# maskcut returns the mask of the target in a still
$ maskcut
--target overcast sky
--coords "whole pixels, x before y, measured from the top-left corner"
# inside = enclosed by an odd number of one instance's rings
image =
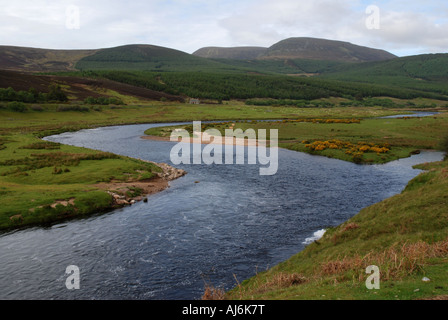
[[[346,41],[356,44],[387,50],[399,56],[427,53],[448,52],[448,0],[399,0],[395,1],[337,0],[273,0],[130,0],[126,1],[110,0],[0,0],[0,45],[10,45],[57,49],[88,49],[105,48],[128,44],[152,44],[176,49],[190,53],[204,46],[261,46],[268,47],[281,40],[291,37],[312,37]]]

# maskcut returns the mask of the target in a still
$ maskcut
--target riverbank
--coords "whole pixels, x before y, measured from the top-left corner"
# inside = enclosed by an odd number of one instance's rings
[[[239,104],[231,105],[222,105],[210,107],[206,105],[197,106],[157,103],[149,105],[129,106],[117,108],[103,107],[98,111],[80,112],[72,111],[62,112],[54,105],[44,105],[39,111],[15,112],[0,109],[0,180],[2,184],[0,188],[0,229],[13,229],[39,224],[45,224],[74,217],[84,217],[93,213],[107,211],[116,206],[114,196],[98,188],[98,184],[104,183],[143,180],[152,179],[159,170],[156,166],[133,159],[81,148],[62,145],[52,145],[41,140],[45,136],[89,128],[126,124],[186,121],[185,115],[202,120],[245,119],[296,119],[300,117],[333,119],[336,115],[345,116],[350,115],[369,118],[397,114],[397,110],[386,110],[379,108],[353,108],[349,107],[324,109],[302,109],[290,107],[250,107]],[[408,156],[416,144],[430,150],[436,146],[435,139],[445,131],[446,115],[438,115],[433,123],[415,123],[416,119],[406,122],[407,125],[414,121],[414,125],[399,127],[404,130],[397,132],[399,142],[406,145],[398,157]],[[321,124],[305,123],[297,128],[297,123],[280,121],[280,140],[287,143],[278,145],[293,150],[303,151],[305,145],[290,139],[302,140],[302,133],[294,130],[299,127],[314,138],[334,133],[354,134],[346,128],[359,130],[358,124]],[[270,122],[252,120],[243,122],[247,126],[258,128],[277,128]],[[373,131],[384,133],[390,125],[383,123],[380,127],[376,126]],[[130,202],[132,197],[124,198],[120,195],[120,203]],[[350,160],[343,152],[333,157]],[[128,193],[142,193],[139,186],[137,192],[128,189]],[[367,132],[361,132],[352,139],[363,136]],[[237,122],[234,128],[240,127],[241,123]],[[414,138],[416,132],[423,136]],[[407,121],[398,119],[386,121]],[[345,126],[340,128],[335,128],[331,126]],[[394,129],[386,132],[393,134]],[[425,135],[431,132],[431,138]],[[404,139],[409,135],[410,139]]]
[[[164,163],[157,163],[121,156],[115,154],[43,141],[31,135],[16,134],[9,135],[4,141],[4,148],[0,155],[0,196],[0,230],[10,230],[38,225],[46,225],[70,219],[86,217],[92,214],[106,212],[141,201],[148,201],[146,197],[169,188],[169,182],[184,176],[186,172],[172,167]]]
[[[448,292],[446,285],[448,281],[448,214],[447,209],[448,179],[448,160],[423,164],[416,167],[425,171],[410,182],[402,193],[364,209],[360,213],[337,227],[327,229],[322,238],[310,244],[301,252],[272,268],[238,284],[235,288],[225,295],[221,294],[225,299],[260,300],[400,300],[430,299],[439,300],[446,299]],[[372,265],[379,267],[379,289],[369,289],[366,285],[369,281],[370,273],[365,270]]]
[[[202,299],[257,300],[322,300],[351,300],[355,299],[366,300],[374,299],[385,300],[442,299],[447,296],[448,292],[444,285],[448,281],[448,277],[444,271],[448,266],[448,220],[446,205],[448,161],[416,166],[426,171],[411,181],[402,193],[362,210],[359,214],[337,227],[327,229],[322,238],[313,242],[303,251],[274,267],[236,285],[234,289],[226,293],[219,288],[207,285]],[[426,118],[376,119],[363,120],[364,124],[350,127],[352,138],[367,136],[377,142],[382,138],[391,143],[395,156],[368,162],[381,163],[411,156],[419,151],[438,147],[447,128],[446,113]],[[287,130],[292,138],[305,132],[324,135],[327,131],[334,133],[336,129],[325,124],[300,124],[308,130],[299,129],[292,121],[282,121],[279,130]],[[382,290],[371,290],[366,287],[366,281],[370,274],[366,273],[367,266],[379,266]],[[247,124],[243,122],[239,126],[234,123],[211,124],[211,128],[221,130],[238,127],[242,129],[266,127],[273,123],[258,123],[253,121]],[[181,126],[150,129],[144,133],[158,133],[163,136],[148,136],[144,139],[169,141],[168,137],[163,135],[171,132],[173,128],[188,130],[187,126]],[[307,151],[308,153],[324,155],[345,160],[342,156]],[[304,146],[310,142],[289,141]],[[346,137],[348,124],[344,124]],[[434,135],[440,135],[435,141]]]
[[[261,145],[269,147],[270,144],[269,141],[256,139],[252,139],[232,137],[223,137],[213,136],[207,133],[203,133],[193,132],[194,137],[180,137],[176,140],[174,142],[178,142],[194,144],[207,144],[225,146],[257,146]],[[150,135],[146,135],[141,137],[142,139],[156,141],[173,142],[169,137],[163,137]]]
[[[448,131],[448,113],[440,113],[439,114],[426,117],[376,118],[345,119],[339,118],[306,118],[263,121],[231,121],[203,123],[201,127],[204,143],[243,145],[256,145],[256,140],[234,139],[230,138],[212,139],[206,131],[212,129],[224,136],[226,131],[239,129],[243,132],[266,130],[268,134],[267,141],[271,141],[269,135],[270,130],[277,130],[279,139],[278,146],[286,149],[343,160],[360,164],[381,164],[408,157],[423,150],[438,149],[440,141]],[[195,134],[198,138],[194,139],[182,138],[184,142],[199,142],[199,133],[194,133],[192,124],[183,124],[175,126],[153,128],[145,131],[145,139],[169,141],[172,130],[182,130],[178,132]]]
[[[165,163],[159,163],[138,159],[143,162],[151,163],[160,168],[163,171],[155,173],[155,177],[143,180],[125,181],[113,180],[109,182],[104,182],[93,185],[93,187],[103,190],[112,196],[112,204],[110,209],[131,205],[141,201],[148,201],[147,197],[151,195],[162,191],[169,188],[169,182],[182,177],[188,173],[184,170],[175,168]]]

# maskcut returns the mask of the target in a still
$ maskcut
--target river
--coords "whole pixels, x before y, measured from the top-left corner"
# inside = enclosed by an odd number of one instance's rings
[[[0,299],[61,299],[192,300],[200,298],[206,282],[225,289],[233,288],[236,283],[277,264],[303,249],[316,231],[341,224],[365,207],[401,192],[409,180],[422,172],[411,168],[414,164],[442,160],[443,154],[439,152],[427,152],[383,165],[360,165],[287,150],[279,149],[279,166],[277,175],[260,177],[258,165],[177,165],[188,172],[186,176],[172,182],[169,189],[150,196],[147,203],[141,202],[129,207],[72,221],[0,234]],[[170,151],[175,143],[140,139],[144,131],[151,127],[169,124],[152,124],[109,127],[62,134],[46,138],[52,141],[106,151],[137,158],[170,164]],[[67,277],[66,267],[70,265],[77,265],[80,271],[80,290],[68,290],[65,285]]]

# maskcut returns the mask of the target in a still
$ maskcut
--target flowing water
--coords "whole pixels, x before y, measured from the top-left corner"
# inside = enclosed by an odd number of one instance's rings
[[[206,282],[229,289],[236,285],[236,280],[241,281],[286,259],[303,249],[323,229],[341,224],[365,207],[401,192],[409,180],[420,174],[412,166],[419,163],[442,160],[444,154],[437,152],[427,152],[387,164],[364,166],[332,159],[279,149],[279,169],[277,175],[260,177],[257,165],[177,165],[188,172],[186,176],[172,182],[169,189],[149,197],[148,203],[143,202],[108,213],[56,224],[49,227],[38,227],[0,234],[0,299],[126,299],[179,300],[200,298]],[[170,150],[176,143],[140,139],[144,131],[158,124],[109,127],[62,134],[46,138],[52,141],[106,151],[128,156],[170,164]],[[67,290],[65,269],[71,264],[80,268],[80,290]]]

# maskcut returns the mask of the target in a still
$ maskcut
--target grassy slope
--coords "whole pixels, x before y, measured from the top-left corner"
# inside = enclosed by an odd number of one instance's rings
[[[386,61],[363,63],[347,63],[301,59],[283,59],[270,61],[256,60],[205,59],[176,50],[154,46],[131,45],[105,49],[82,59],[75,65],[78,70],[93,70],[104,72],[115,69],[114,80],[149,87],[155,90],[209,99],[241,99],[259,97],[269,97],[303,99],[322,97],[329,95],[370,97],[384,95],[410,99],[418,96],[432,98],[445,99],[448,94],[446,87],[447,83],[446,70],[448,55],[425,55],[393,59]],[[315,75],[310,79],[303,79],[299,77],[284,77],[284,75]],[[127,71],[127,76],[118,76],[119,71]],[[314,95],[309,94],[310,88]]]
[[[129,45],[119,47],[104,49],[92,55],[80,59],[76,64],[77,70],[124,70],[165,72],[174,71],[185,71],[196,72],[213,70],[214,71],[227,72],[238,71],[236,67],[231,66],[207,59],[195,56],[176,50],[157,46],[145,45]]]
[[[431,54],[425,55],[412,56],[380,62],[370,62],[366,63],[336,66],[323,75],[324,78],[347,81],[355,81],[367,83],[389,85],[393,86],[397,85],[403,88],[415,89],[425,91],[437,92],[443,94],[447,94],[448,54]]]
[[[344,65],[350,65],[353,63],[346,63],[334,61],[316,60],[298,59],[276,60],[246,60],[224,59],[211,59],[215,61],[239,68],[243,68],[254,72],[265,73],[284,74],[301,76],[324,73],[329,70],[331,70],[337,66]]]
[[[245,282],[229,293],[227,298],[232,299],[414,299],[431,297],[448,294],[447,280],[448,254],[448,217],[447,213],[448,187],[448,161],[418,166],[422,169],[430,170],[411,181],[403,193],[361,211],[358,215],[336,228],[328,230],[323,239],[309,246],[302,252],[281,264]],[[387,136],[392,146],[392,152],[401,147],[407,153],[413,148],[437,148],[440,141],[448,131],[447,114],[435,118],[417,119],[379,119],[365,120],[360,124],[287,124],[283,135],[314,139],[317,135],[326,139],[335,138],[352,140],[361,139],[376,139]],[[368,265],[377,265],[381,271],[381,290],[366,290],[365,282],[368,276],[365,272]],[[331,150],[322,155],[340,158],[345,157]],[[424,276],[430,278],[431,282],[421,282]]]
[[[397,84],[393,86],[389,83],[380,84],[362,83],[358,80],[348,81],[341,81],[317,77],[293,77],[282,74],[255,74],[248,69],[242,70],[243,74],[235,72],[227,72],[223,70],[210,69],[205,72],[164,72],[132,71],[94,71],[97,77],[104,77],[112,80],[173,94],[199,98],[221,100],[263,98],[305,100],[334,97],[348,97],[352,99],[357,96],[368,97],[393,97],[401,99],[411,99],[422,97],[433,99],[448,100],[447,96],[436,92],[437,88],[431,92],[432,83],[424,82],[429,87],[422,90],[405,88]],[[83,73],[87,75],[88,71]]]
[[[3,133],[0,137],[2,141],[2,150],[0,150],[0,229],[11,228],[39,223],[43,223],[110,210],[114,205],[111,195],[92,186],[99,182],[108,182],[112,180],[127,181],[134,181],[152,178],[161,169],[154,165],[129,158],[82,148],[54,144],[44,143],[35,136],[41,132],[33,131],[26,133],[20,132],[21,128],[15,128]],[[73,205],[51,208],[59,201],[69,201],[74,200]]]

